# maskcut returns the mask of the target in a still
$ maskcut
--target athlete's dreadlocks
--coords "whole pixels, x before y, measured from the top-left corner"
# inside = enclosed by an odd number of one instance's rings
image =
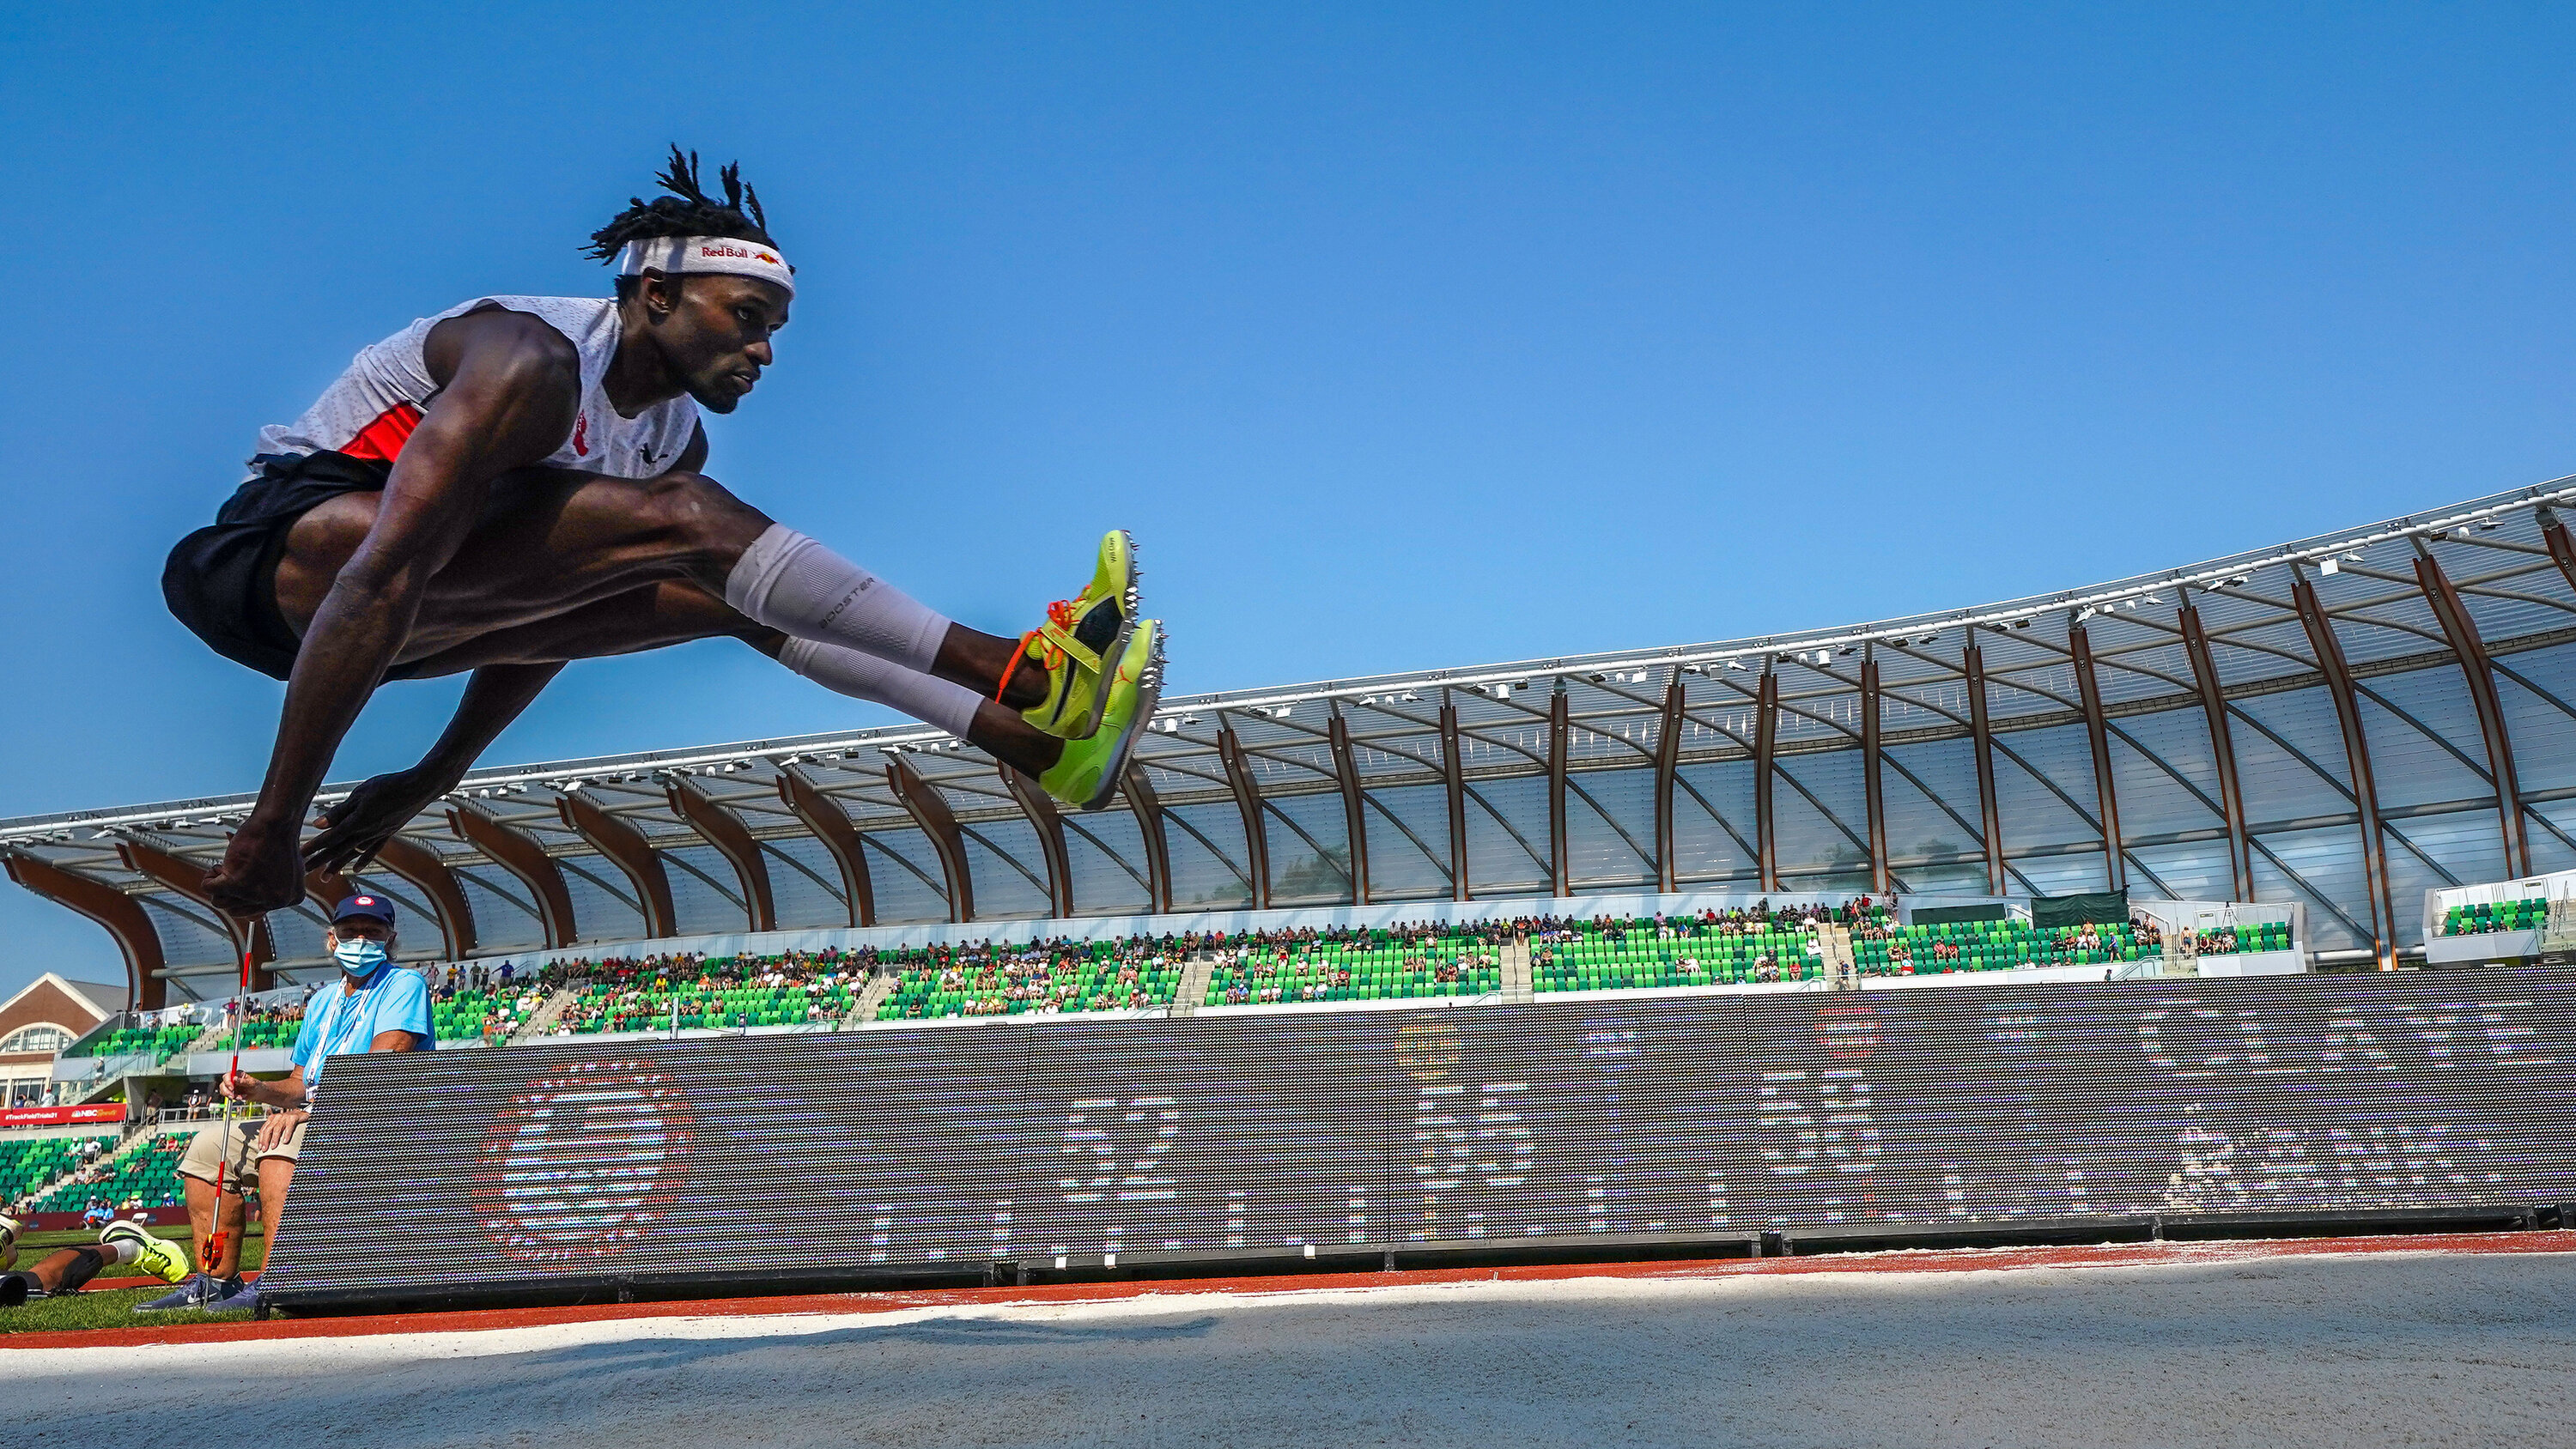
[[[669,194],[647,201],[631,197],[630,207],[593,234],[586,254],[604,261],[613,260],[628,241],[681,236],[726,237],[778,246],[766,229],[765,214],[755,191],[740,180],[738,163],[723,165],[718,176],[725,196],[720,203],[702,190],[698,156],[673,144],[668,165],[657,179]],[[634,278],[619,278],[617,287],[621,298],[632,288]]]

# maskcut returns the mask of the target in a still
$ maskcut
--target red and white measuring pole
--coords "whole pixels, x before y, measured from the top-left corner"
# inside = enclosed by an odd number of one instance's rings
[[[214,1182],[214,1201],[211,1215],[212,1229],[200,1252],[200,1269],[210,1274],[215,1272],[223,1256],[226,1240],[223,1197],[231,1150],[231,1130],[239,1072],[239,1052],[242,1018],[246,1011],[246,998],[251,986],[252,952],[246,947],[242,955],[238,990],[227,1009],[231,1026],[231,1058],[225,1077],[224,1104]]]

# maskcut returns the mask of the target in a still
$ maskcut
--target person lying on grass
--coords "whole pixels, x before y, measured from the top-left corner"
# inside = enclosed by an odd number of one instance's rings
[[[30,1300],[71,1295],[109,1266],[135,1265],[171,1284],[187,1279],[191,1269],[186,1252],[174,1244],[151,1236],[139,1223],[115,1222],[102,1232],[98,1245],[60,1248],[24,1271],[16,1270],[18,1220],[0,1216],[0,1309],[18,1307]]]

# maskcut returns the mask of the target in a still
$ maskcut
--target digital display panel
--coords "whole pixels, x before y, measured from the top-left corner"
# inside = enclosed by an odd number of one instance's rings
[[[1929,1227],[2117,1215],[2445,1208],[2576,1200],[2576,1153],[2559,1111],[2576,1079],[2576,972],[2542,971],[1621,999],[1448,1009],[975,1025],[814,1035],[591,1043],[571,1037],[500,1050],[355,1058],[337,1064],[310,1127],[269,1287],[281,1299],[518,1290],[699,1275],[792,1279],[1176,1252],[1224,1253],[1890,1225]]]

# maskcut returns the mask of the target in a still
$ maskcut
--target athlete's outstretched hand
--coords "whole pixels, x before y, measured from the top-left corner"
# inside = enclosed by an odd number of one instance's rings
[[[389,839],[450,788],[435,779],[425,779],[413,771],[398,771],[371,777],[353,789],[345,799],[321,812],[315,820],[321,831],[303,846],[302,859],[305,870],[350,874],[364,869]]]

